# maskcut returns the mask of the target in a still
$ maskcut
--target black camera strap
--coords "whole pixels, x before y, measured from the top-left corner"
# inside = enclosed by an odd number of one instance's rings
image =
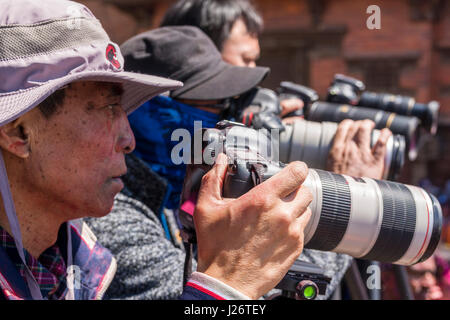
[[[189,242],[183,242],[185,250],[186,256],[185,254],[185,259],[183,277],[183,287],[186,285],[188,280],[192,273],[192,268],[193,248],[193,244]]]

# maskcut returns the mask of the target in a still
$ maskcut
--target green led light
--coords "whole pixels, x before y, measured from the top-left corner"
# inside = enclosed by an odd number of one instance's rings
[[[316,290],[315,289],[313,286],[309,286],[304,289],[303,294],[305,298],[310,299],[314,298],[316,294]]]

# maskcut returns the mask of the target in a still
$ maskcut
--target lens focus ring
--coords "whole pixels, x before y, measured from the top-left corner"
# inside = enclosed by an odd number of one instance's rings
[[[397,183],[375,180],[379,187],[382,195],[383,205],[383,218],[381,228],[376,243],[367,255],[360,258],[371,260],[390,261],[394,262],[400,259],[406,252],[411,244],[415,232],[416,222],[416,208],[414,198],[410,190],[404,185]]]
[[[330,251],[337,247],[344,236],[349,222],[351,206],[351,198],[349,186],[343,176],[329,172],[320,170],[316,170],[322,183],[322,210],[320,214],[320,218],[319,223],[312,239],[308,242],[307,247],[319,250]]]

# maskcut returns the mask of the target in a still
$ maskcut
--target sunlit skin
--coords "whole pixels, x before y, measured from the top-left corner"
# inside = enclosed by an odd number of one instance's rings
[[[111,211],[115,195],[124,187],[120,177],[126,173],[125,154],[131,152],[135,146],[134,136],[129,125],[127,117],[120,104],[122,91],[112,84],[93,82],[79,82],[71,84],[66,90],[63,105],[58,108],[56,113],[47,119],[37,107],[11,123],[0,128],[0,141],[18,217],[22,232],[24,247],[36,258],[56,241],[58,230],[63,222],[87,216],[102,217]],[[2,205],[0,210],[0,226],[10,231]]]

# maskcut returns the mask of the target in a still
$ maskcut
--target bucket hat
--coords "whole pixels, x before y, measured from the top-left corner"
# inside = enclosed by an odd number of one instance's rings
[[[16,119],[38,105],[55,91],[74,81],[95,81],[119,83],[123,84],[122,106],[128,114],[155,95],[181,87],[181,82],[148,75],[125,72],[123,68],[124,60],[119,47],[111,41],[99,22],[87,7],[75,2],[63,0],[0,0],[0,127]],[[0,151],[0,191],[9,225],[19,255],[25,267],[25,279],[32,297],[37,300],[43,298],[35,278],[26,264],[21,233],[9,184],[4,160]],[[71,241],[68,237],[67,253],[71,252]],[[71,254],[67,254],[67,266],[71,265]]]
[[[122,83],[123,87],[122,105],[127,114],[155,95],[183,86],[180,82],[144,74],[139,74],[123,71],[124,61],[119,46],[111,41],[99,22],[88,8],[76,2],[61,0],[2,0],[0,14],[0,126],[12,121],[40,103],[58,89],[71,82],[85,80]]]

